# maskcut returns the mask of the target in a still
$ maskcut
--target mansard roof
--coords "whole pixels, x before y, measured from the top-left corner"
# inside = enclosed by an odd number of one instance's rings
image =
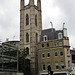
[[[41,38],[40,41],[43,41],[43,36],[46,35],[47,36],[47,40],[53,40],[58,39],[58,33],[62,33],[62,38],[63,36],[63,30],[56,30],[53,28],[49,28],[51,29],[42,30],[41,34]]]

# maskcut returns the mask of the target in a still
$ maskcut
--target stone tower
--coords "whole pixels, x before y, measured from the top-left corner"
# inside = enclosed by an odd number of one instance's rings
[[[34,5],[34,0],[29,0],[29,4],[27,5],[26,6],[24,1],[26,0],[20,0],[20,50],[23,50],[24,48],[27,49],[27,54],[28,52],[27,58],[31,60],[30,64],[31,62],[31,70],[33,74],[34,72],[34,75],[38,74],[37,73],[37,69],[38,71],[37,66],[38,68],[37,62],[38,64],[37,59],[37,44],[40,40],[40,37],[42,28],[42,24],[41,9],[41,1],[39,0],[37,0],[37,5],[38,6]]]

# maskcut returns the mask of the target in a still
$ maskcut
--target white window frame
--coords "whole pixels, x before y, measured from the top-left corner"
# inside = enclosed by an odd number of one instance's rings
[[[47,35],[44,35],[43,37],[43,41],[47,41],[48,40]],[[45,38],[46,38],[46,39],[45,40]]]
[[[63,53],[62,49],[60,52],[60,56],[62,57],[64,55],[61,55],[61,51]]]
[[[62,39],[62,33],[58,33],[58,39]]]
[[[54,47],[58,46],[57,45],[56,41],[55,43],[54,41]]]
[[[62,61],[61,60],[61,69],[65,69],[63,68],[62,67],[63,66],[64,66],[64,62]],[[63,64],[62,63],[63,62]]]
[[[41,44],[41,47],[44,48],[44,44]]]
[[[44,60],[45,56],[45,53],[43,53],[42,53],[42,57]],[[43,54],[44,54],[44,58],[43,55]]]
[[[55,70],[56,68],[58,70],[59,69],[59,66],[58,62],[55,62]],[[58,69],[56,67],[57,66],[58,66]],[[57,65],[56,65],[56,64],[57,64]]]
[[[59,42],[59,46],[62,46],[62,42]]]
[[[49,61],[47,64],[47,66],[50,66],[51,65]]]
[[[49,55],[51,54],[50,53],[51,52],[49,52],[47,52],[47,58],[48,58],[50,58],[50,56],[49,57],[48,56],[48,53],[49,53]]]
[[[49,43],[45,44],[48,45],[49,45]],[[46,47],[49,48],[49,46]]]
[[[70,60],[68,60],[68,67],[70,67]]]
[[[44,72],[46,70],[46,66],[45,69],[45,70],[44,71],[43,66],[46,64],[44,62],[42,65],[42,69]]]
[[[58,57],[58,52],[56,50],[54,53],[55,56],[55,52],[57,52],[57,56],[54,57]]]
[[[69,54],[69,49],[67,49],[67,54]]]

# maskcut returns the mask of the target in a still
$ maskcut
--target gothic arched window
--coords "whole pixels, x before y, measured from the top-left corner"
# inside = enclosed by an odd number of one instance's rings
[[[38,41],[38,34],[36,32],[36,44]]]
[[[29,53],[29,48],[27,46],[26,51],[28,55]]]
[[[29,17],[27,13],[26,16],[26,25],[29,25]]]
[[[35,15],[35,24],[37,27],[37,15]]]
[[[26,33],[26,42],[29,42],[29,35],[30,34]]]

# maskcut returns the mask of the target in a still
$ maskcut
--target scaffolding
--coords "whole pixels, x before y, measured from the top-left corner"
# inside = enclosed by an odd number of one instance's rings
[[[19,50],[18,47],[16,47],[7,43],[4,44],[6,45],[0,45],[0,72],[3,73],[3,72],[7,73],[10,72],[8,73],[13,72],[18,72],[18,54]],[[13,55],[9,53],[13,51],[17,52],[16,53],[16,55]],[[7,46],[8,45],[10,46]]]

